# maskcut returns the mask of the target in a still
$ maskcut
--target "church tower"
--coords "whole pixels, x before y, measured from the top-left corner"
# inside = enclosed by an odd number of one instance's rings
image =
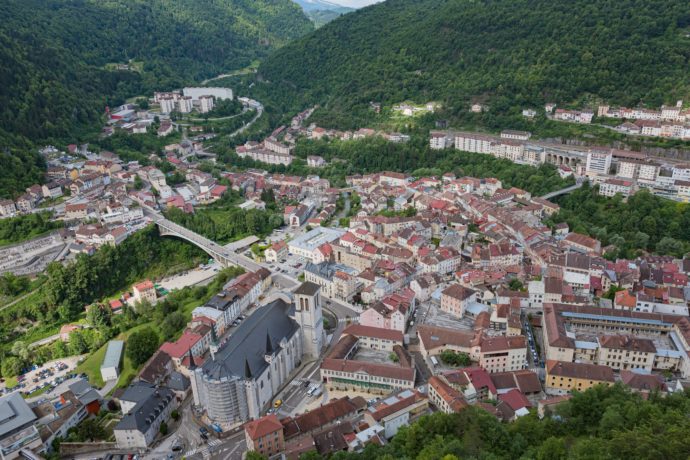
[[[323,321],[320,290],[320,286],[311,282],[304,282],[294,291],[295,313],[295,319],[301,328],[303,351],[304,356],[313,359],[318,358],[322,349],[324,340]]]

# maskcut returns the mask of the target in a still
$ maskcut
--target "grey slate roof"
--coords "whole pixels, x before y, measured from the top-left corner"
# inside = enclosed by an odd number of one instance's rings
[[[124,342],[120,340],[111,340],[108,344],[105,357],[101,366],[101,368],[115,367],[119,369],[119,366],[121,358]]]
[[[142,381],[137,382],[133,383],[127,388],[119,399],[122,401],[132,402],[137,404],[145,400],[155,393],[155,385]]]
[[[20,392],[14,392],[0,398],[0,438],[15,431],[36,420],[37,417],[26,402],[21,396]]]
[[[316,284],[308,281],[301,284],[294,292],[296,294],[306,295],[311,296],[315,295],[318,291],[320,287]]]
[[[168,380],[167,385],[170,389],[177,391],[185,391],[189,388],[190,384],[190,379],[184,375],[174,370],[170,375]]]
[[[267,338],[268,336],[274,349],[278,349],[280,341],[284,338],[289,340],[299,329],[298,323],[290,317],[293,306],[278,298],[269,304],[259,308],[245,320],[221,347],[215,355],[215,359],[209,359],[204,362],[202,369],[203,374],[213,379],[219,379],[225,377],[244,378],[248,375],[255,376],[261,373],[268,365],[264,358],[267,346]]]
[[[68,388],[76,397],[82,404],[86,405],[94,401],[100,400],[101,398],[100,394],[94,389],[86,379],[81,379],[71,384]]]
[[[162,387],[156,390],[145,399],[139,402],[129,413],[125,415],[119,423],[115,426],[114,430],[137,430],[144,433],[148,430],[153,420],[173,401],[174,397],[172,390]]]

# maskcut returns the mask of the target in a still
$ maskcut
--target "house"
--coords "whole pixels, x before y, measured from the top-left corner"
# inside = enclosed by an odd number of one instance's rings
[[[144,449],[148,447],[159,433],[161,424],[169,419],[171,412],[179,406],[172,390],[164,387],[159,387],[146,397],[141,400],[123,416],[119,423],[115,426],[113,431],[118,448],[123,449]]]
[[[360,347],[388,351],[392,352],[396,345],[402,347],[404,343],[402,332],[396,330],[367,326],[360,324],[353,324],[344,329],[341,335],[351,335],[358,338]]]
[[[16,213],[17,209],[14,202],[11,200],[6,199],[4,200],[0,200],[0,215],[5,216],[12,216]]]
[[[270,414],[256,420],[250,421],[244,425],[245,439],[248,451],[254,451],[265,457],[271,457],[280,453],[285,449],[285,441],[283,433],[283,426],[275,414]]]
[[[133,286],[133,296],[132,298],[134,303],[147,302],[151,304],[155,304],[157,300],[156,290],[153,284],[150,280],[145,280],[145,281],[138,283]]]
[[[441,411],[447,414],[458,413],[469,406],[465,400],[461,392],[457,390],[437,376],[432,376],[428,382],[428,389],[429,401]]]
[[[452,284],[441,292],[441,301],[440,306],[441,310],[459,317],[463,317],[468,306],[472,303],[476,302],[476,291],[464,287],[458,284]]]
[[[284,240],[279,242],[273,243],[270,247],[265,250],[264,255],[267,262],[274,263],[283,260],[287,257],[288,253],[288,247]]]
[[[383,432],[386,439],[389,439],[396,435],[400,427],[409,425],[414,420],[428,411],[428,398],[417,390],[403,390],[388,396],[384,399],[379,401],[368,409],[364,414],[364,419],[370,426],[379,425],[385,428]]]
[[[325,165],[326,163],[324,159],[320,156],[315,156],[311,155],[307,157],[307,162],[309,167],[321,167]]]
[[[548,360],[546,364],[546,373],[545,388],[548,393],[557,394],[563,394],[575,390],[580,391],[584,391],[598,384],[609,385],[613,385],[614,381],[614,377],[612,369],[608,366],[585,363],[568,362],[552,360]]]

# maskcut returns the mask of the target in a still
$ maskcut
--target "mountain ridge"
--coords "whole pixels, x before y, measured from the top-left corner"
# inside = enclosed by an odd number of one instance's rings
[[[654,106],[690,95],[690,39],[686,37],[690,22],[690,12],[685,1],[599,0],[504,0],[482,1],[458,0],[389,0],[344,16],[278,50],[263,62],[258,73],[268,97],[281,107],[294,109],[316,104],[324,106],[316,120],[326,112],[332,119],[363,115],[370,100],[392,105],[409,99],[419,103],[435,100],[456,111],[466,110],[473,101],[488,101],[495,109],[515,111],[518,106],[538,106],[546,101],[568,104],[590,96],[618,105],[648,104]]]

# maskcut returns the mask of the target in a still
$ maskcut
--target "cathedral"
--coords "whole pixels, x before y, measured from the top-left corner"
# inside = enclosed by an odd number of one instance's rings
[[[293,371],[299,366],[304,358],[315,359],[319,356],[324,340],[320,286],[306,281],[296,289],[292,303],[279,299],[259,308],[252,314],[221,344],[212,346],[211,355],[201,366],[192,369],[192,387],[195,405],[206,411],[209,418],[214,422],[226,425],[233,425],[257,418],[269,407],[274,397]]]

